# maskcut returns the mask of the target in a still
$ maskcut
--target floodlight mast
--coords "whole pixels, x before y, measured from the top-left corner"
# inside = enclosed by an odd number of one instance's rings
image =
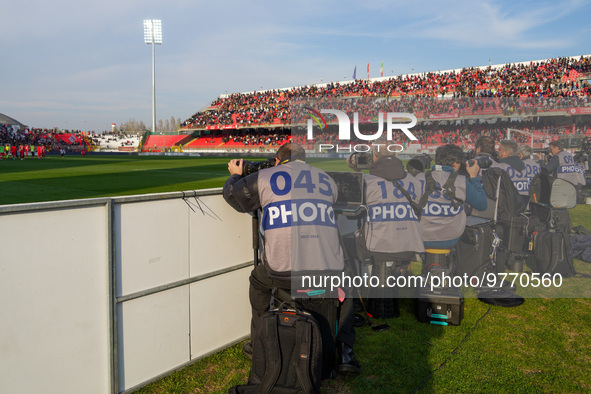
[[[152,133],[155,133],[156,129],[156,113],[155,90],[155,44],[162,45],[162,39],[161,20],[144,20],[144,34],[145,44],[152,44]]]

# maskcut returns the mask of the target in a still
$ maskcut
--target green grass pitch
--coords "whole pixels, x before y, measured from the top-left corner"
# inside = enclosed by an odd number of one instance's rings
[[[84,157],[77,155],[66,155],[65,157],[51,156],[41,159],[34,158],[0,161],[0,205],[23,203],[131,195],[151,193],[194,190],[221,187],[228,176],[227,164],[231,157],[224,158],[216,157],[126,156],[88,155]],[[333,160],[321,165],[327,169],[347,169],[344,160]],[[238,153],[235,158],[240,158]]]
[[[442,327],[416,322],[413,300],[401,300],[402,316],[397,319],[387,319],[390,329],[384,332],[375,332],[366,326],[357,329],[356,354],[363,366],[362,373],[323,382],[322,393],[411,393],[420,386],[419,392],[505,392],[510,393],[591,392],[591,298],[569,299],[527,299],[522,306],[515,308],[492,307],[487,316],[488,305],[470,297],[466,301],[464,322],[458,327]],[[227,164],[231,157],[100,156],[91,154],[86,156],[50,156],[44,159],[8,160],[0,162],[0,205],[11,204],[203,189],[222,186],[228,175]],[[141,389],[139,393],[194,393],[225,392],[233,385],[246,383],[250,364],[238,344]],[[570,212],[574,224],[591,228],[591,206],[579,205]],[[328,160],[314,163],[326,170],[348,170],[344,160]],[[575,268],[580,272],[591,275],[591,265],[575,260]]]

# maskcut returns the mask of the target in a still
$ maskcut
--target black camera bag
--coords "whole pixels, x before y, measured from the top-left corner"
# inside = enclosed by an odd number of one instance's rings
[[[319,324],[310,313],[302,311],[293,303],[283,303],[280,307],[269,311],[262,315],[253,339],[253,353],[252,364],[247,385],[235,386],[230,389],[228,393],[318,393],[320,389],[322,370],[322,338]]]
[[[457,259],[457,263],[455,275],[460,276],[466,274],[470,276],[474,275],[490,263],[490,257],[492,250],[494,224],[489,221],[477,224],[467,225],[455,248]]]
[[[574,275],[573,259],[571,255],[571,247],[569,235],[563,232],[550,229],[544,229],[533,233],[533,240],[534,265],[531,271],[542,274],[560,274],[565,278]]]
[[[564,208],[554,208],[546,204],[534,203],[529,205],[533,215],[543,222],[547,227],[570,235],[572,228],[572,224],[570,218],[569,211]]]

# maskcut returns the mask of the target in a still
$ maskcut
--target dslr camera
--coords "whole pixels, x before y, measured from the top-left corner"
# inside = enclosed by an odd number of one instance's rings
[[[549,147],[547,148],[534,148],[534,152],[536,155],[543,154],[543,156],[542,161],[547,162],[551,153],[551,151]]]
[[[273,167],[275,166],[275,157],[268,159],[264,161],[256,162],[258,161],[251,161],[243,160],[242,175],[244,177],[256,172],[262,169]]]
[[[373,154],[368,152],[355,152],[347,157],[347,163],[349,167],[355,171],[358,171],[371,168],[373,164]]]
[[[492,158],[489,156],[477,156],[472,159],[468,160],[469,167],[470,166],[471,166],[475,163],[477,163],[481,169],[486,169],[490,167],[493,163]]]

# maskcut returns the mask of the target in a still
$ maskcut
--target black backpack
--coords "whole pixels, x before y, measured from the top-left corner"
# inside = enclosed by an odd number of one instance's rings
[[[534,267],[531,270],[536,273],[553,275],[559,274],[566,278],[575,274],[573,263],[573,259],[571,255],[571,245],[569,235],[563,232],[546,229],[534,232],[533,237]]]
[[[310,313],[300,310],[295,303],[285,302],[279,308],[271,310],[262,315],[253,338],[253,355],[252,364],[247,385],[235,386],[228,391],[232,394],[245,393],[319,393],[322,374],[322,339],[319,324]]]
[[[482,172],[482,178],[483,188],[486,194],[489,199],[495,200],[498,195],[498,201],[495,201],[497,208],[497,213],[496,218],[497,222],[510,223],[512,218],[521,214],[525,210],[526,205],[520,195],[507,172],[500,168],[492,167]]]
[[[556,208],[573,208],[577,203],[577,189],[573,184],[563,179],[549,176],[546,172],[541,172],[532,178],[529,188],[529,193],[534,203],[544,204]]]

